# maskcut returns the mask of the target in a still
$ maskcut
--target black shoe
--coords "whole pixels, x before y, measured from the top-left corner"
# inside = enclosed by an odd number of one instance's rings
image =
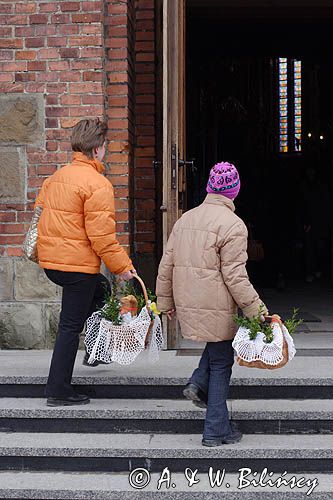
[[[52,407],[61,406],[65,406],[80,405],[89,404],[90,400],[88,396],[86,395],[79,394],[75,394],[75,395],[62,398],[48,397],[47,400],[47,406],[54,406]]]
[[[202,444],[203,446],[212,447],[222,446],[224,444],[234,444],[242,440],[242,433],[239,431],[233,431],[231,434],[223,438],[219,439],[207,439],[203,438],[202,440]]]
[[[88,363],[88,362],[90,355],[87,353],[86,353],[83,359],[82,363],[84,366],[95,367],[101,364],[109,364],[113,362],[107,363],[103,361],[95,360],[92,364]]]
[[[197,406],[201,408],[207,408],[207,395],[202,391],[195,385],[191,383],[188,383],[185,387],[183,391],[183,395],[184,395],[186,399],[190,400]]]

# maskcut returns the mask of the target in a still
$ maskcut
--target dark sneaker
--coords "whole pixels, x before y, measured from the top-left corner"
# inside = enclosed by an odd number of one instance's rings
[[[67,406],[80,405],[89,404],[90,400],[88,396],[86,395],[79,394],[75,394],[75,395],[62,398],[58,398],[52,397],[47,398],[47,406],[54,406],[52,407],[61,406]]]
[[[234,444],[242,440],[242,433],[239,431],[233,431],[230,435],[220,439],[207,439],[203,438],[202,440],[202,444],[203,446],[212,447],[222,446],[224,444]]]
[[[82,363],[84,366],[95,367],[102,364],[110,364],[103,361],[95,360],[92,364],[88,363],[89,357],[90,357],[88,353],[87,352],[84,356]],[[111,362],[112,364],[112,361]]]
[[[183,391],[183,395],[184,395],[186,399],[190,400],[197,406],[201,408],[207,408],[207,395],[202,391],[195,385],[191,383],[188,383],[185,387]]]

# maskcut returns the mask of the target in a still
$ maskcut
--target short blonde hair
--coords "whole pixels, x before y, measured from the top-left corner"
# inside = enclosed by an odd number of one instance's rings
[[[73,128],[71,139],[71,143],[73,151],[81,152],[90,158],[92,158],[94,149],[102,146],[105,141],[107,131],[107,127],[106,123],[97,118],[98,119],[85,119],[78,122]]]

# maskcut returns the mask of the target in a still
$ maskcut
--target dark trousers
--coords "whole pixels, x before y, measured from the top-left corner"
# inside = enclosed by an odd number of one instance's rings
[[[189,382],[195,385],[208,396],[208,402],[203,437],[209,439],[226,437],[232,432],[229,420],[229,416],[226,401],[228,396],[229,390],[230,379],[232,371],[232,366],[234,362],[234,356],[231,339],[226,341],[214,342],[207,343],[198,367],[193,373]]]
[[[86,319],[95,311],[103,306],[105,296],[110,290],[110,285],[106,277],[101,274],[92,274],[73,272],[68,272],[45,269],[45,273],[50,280],[63,288],[62,297],[62,307],[61,311],[57,337],[55,343],[47,384],[45,392],[46,397],[55,397],[59,398],[73,395],[75,392],[71,385],[72,374],[79,343],[79,336],[83,329]]]

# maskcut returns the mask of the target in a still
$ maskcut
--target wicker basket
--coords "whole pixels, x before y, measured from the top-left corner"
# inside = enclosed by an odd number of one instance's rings
[[[87,327],[85,341],[86,349],[90,356],[88,362],[92,364],[96,360],[106,363],[116,362],[123,365],[127,365],[133,362],[142,351],[147,350],[151,361],[155,362],[158,358],[158,352],[163,346],[163,339],[160,319],[158,317],[152,318],[147,291],[143,281],[139,276],[134,275],[135,279],[139,282],[142,288],[146,304],[137,317],[128,323],[120,325],[115,325],[110,321],[102,317],[102,313],[100,311],[93,313],[91,317],[87,319]]]
[[[251,368],[266,369],[273,370],[281,368],[287,364],[289,360],[289,349],[285,334],[283,338],[282,353],[282,360],[277,364],[270,364],[260,360],[247,361],[238,356],[237,356],[236,360],[239,365]],[[272,323],[276,323],[282,328],[283,322],[282,324],[281,318],[277,315],[273,315],[266,318]]]

